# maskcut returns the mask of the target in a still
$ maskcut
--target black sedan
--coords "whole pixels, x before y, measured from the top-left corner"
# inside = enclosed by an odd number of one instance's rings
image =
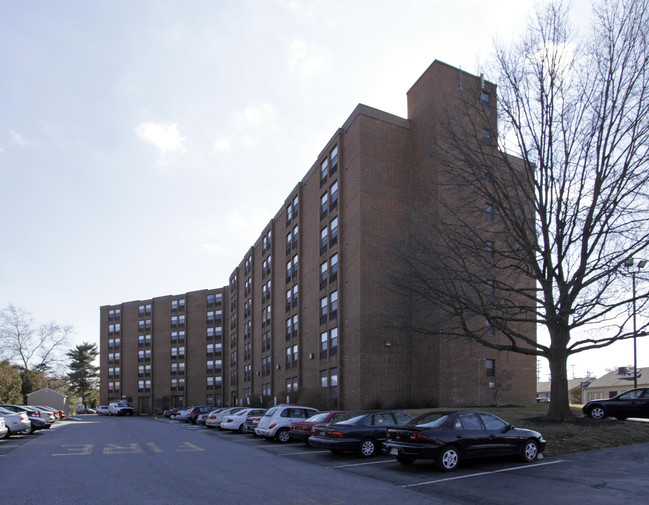
[[[389,455],[396,457],[397,461],[405,465],[411,464],[417,459],[433,459],[437,468],[442,471],[451,471],[456,469],[462,459],[468,458],[509,455],[517,455],[525,462],[533,462],[545,450],[545,441],[540,433],[531,430],[516,428],[494,415],[482,412],[461,411],[463,412],[430,412],[422,415],[402,427],[396,427],[388,429],[386,445]]]
[[[608,416],[615,417],[620,420],[624,420],[628,418],[649,418],[649,388],[636,388],[618,395],[609,399],[602,399],[589,401],[583,407],[583,413],[594,419],[602,419]]]
[[[364,457],[371,457],[382,450],[382,445],[385,440],[388,427],[402,425],[412,420],[413,417],[406,413],[394,411],[360,413],[346,420],[329,425],[319,425],[314,427],[313,433],[307,441],[310,446],[330,449],[332,453],[355,452]]]

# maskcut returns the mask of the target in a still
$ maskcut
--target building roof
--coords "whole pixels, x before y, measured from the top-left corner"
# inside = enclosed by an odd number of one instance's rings
[[[61,396],[62,397],[66,398],[68,396],[56,391],[49,388],[45,388],[29,393],[26,396],[28,397],[33,394],[47,392],[54,393]]]
[[[632,367],[621,367],[609,372],[608,373],[592,382],[588,387],[591,388],[599,388],[612,387],[621,388],[625,387],[629,388],[633,388],[633,378]],[[639,386],[649,387],[649,367],[638,368],[637,382]]]
[[[593,381],[595,379],[591,377],[592,378],[580,378],[570,379],[568,382],[568,389],[569,391],[577,387],[586,387],[589,383],[589,381]],[[537,382],[537,394],[546,395],[550,396],[551,388],[551,381],[545,382]]]

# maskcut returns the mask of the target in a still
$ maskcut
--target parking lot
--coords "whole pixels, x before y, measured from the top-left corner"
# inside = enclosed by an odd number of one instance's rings
[[[418,492],[445,503],[520,504],[523,500],[528,504],[566,503],[586,500],[590,504],[631,503],[635,504],[643,502],[649,489],[649,482],[646,478],[646,466],[649,444],[644,444],[572,454],[559,457],[543,458],[531,464],[523,463],[514,458],[466,461],[453,473],[438,472],[431,461],[420,460],[409,466],[403,466],[390,457],[383,455],[368,459],[350,454],[333,454],[328,450],[313,449],[302,443],[291,442],[283,444],[250,435],[221,431],[162,418],[157,421],[170,423],[180,430],[188,430],[255,448],[279,457],[389,483],[399,488]]]
[[[316,505],[408,502],[412,504],[538,504],[586,501],[591,505],[616,503],[643,504],[649,489],[646,473],[649,443],[545,458],[528,465],[512,458],[463,462],[455,472],[439,473],[429,461],[419,461],[406,467],[383,455],[367,459],[351,454],[338,454],[292,442],[284,444],[249,435],[216,430],[162,418],[79,416],[79,420],[59,423],[52,429],[0,441],[3,498],[15,499],[24,492],[25,476],[20,466],[39,461],[39,477],[28,481],[35,491],[68,493],[76,481],[83,481],[92,491],[94,504],[114,503],[125,495],[137,494],[139,503],[176,503],[191,495],[195,500],[219,498],[219,503],[298,504]],[[73,474],[75,479],[61,478]]]

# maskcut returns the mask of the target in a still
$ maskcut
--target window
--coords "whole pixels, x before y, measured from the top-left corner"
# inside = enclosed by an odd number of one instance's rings
[[[292,276],[294,280],[297,276],[298,272],[298,268],[299,264],[298,255],[294,255],[292,261]]]
[[[485,245],[485,258],[488,259],[493,259],[494,255],[494,243],[491,241],[487,241]]]
[[[489,129],[485,128],[484,130],[483,128],[483,143],[486,145],[490,145],[492,144],[491,133]]]
[[[330,227],[330,242],[332,246],[337,243],[338,229],[338,217],[336,217],[331,220]]]
[[[321,230],[320,239],[320,251],[321,253],[325,251],[327,247],[328,237],[328,229],[326,226]]]
[[[320,359],[326,359],[327,357],[328,341],[328,333],[325,331],[320,334]]]
[[[496,331],[495,330],[495,329],[491,324],[489,320],[486,320],[486,324],[485,335],[488,336],[495,336]]]
[[[335,291],[330,294],[330,319],[334,319],[337,317],[338,303],[338,295],[337,291]]]
[[[480,95],[482,106],[486,108],[489,108],[490,104],[490,94],[483,90],[481,90],[481,97]]]
[[[294,285],[292,289],[292,304],[293,308],[297,307],[298,301],[298,285]]]
[[[493,204],[492,204],[488,202],[488,203],[485,204],[485,219],[488,221],[493,221],[494,217],[493,212],[494,214]]]
[[[298,225],[297,225],[293,228],[292,233],[292,245],[293,249],[296,249],[298,245],[299,229]]]
[[[337,355],[338,341],[338,327],[331,329],[329,333],[329,352],[330,356],[334,356]]]
[[[330,258],[330,282],[333,282],[337,280],[338,264],[338,256],[339,255],[335,254]]]
[[[321,182],[327,179],[328,173],[328,159],[324,158],[326,159],[321,163],[320,171],[321,169]]]
[[[332,185],[330,189],[330,200],[331,202],[330,207],[333,211],[337,206],[338,198],[338,184],[336,180]]]
[[[328,299],[326,296],[320,299],[320,323],[322,324],[326,321],[328,309]]]
[[[338,371],[337,367],[329,369],[330,385],[330,393],[332,399],[338,399]]]
[[[338,149],[337,145],[331,150],[330,154],[331,162],[331,174],[335,173],[338,167]]]
[[[491,359],[487,359],[485,363],[486,371],[486,376],[489,377],[495,377],[495,360]]]
[[[295,337],[297,337],[298,331],[298,320],[299,322],[298,316],[296,313],[292,318],[292,324],[293,328],[292,329],[294,338]]]
[[[327,281],[328,269],[328,264],[326,261],[321,264],[320,269],[320,287],[321,289],[326,286]]]
[[[320,207],[320,211],[321,217],[322,217],[327,214],[328,208],[328,193],[324,193],[321,197]]]
[[[320,383],[321,387],[325,388],[328,387],[328,370],[323,370],[321,371],[320,372]]]
[[[287,224],[289,224],[292,220],[292,205],[289,204],[286,209],[287,219]]]
[[[286,240],[286,251],[287,255],[290,253],[292,244],[292,234],[290,231],[287,233]]]
[[[485,295],[490,298],[493,298],[495,294],[495,281],[491,280],[488,280],[485,284]]]

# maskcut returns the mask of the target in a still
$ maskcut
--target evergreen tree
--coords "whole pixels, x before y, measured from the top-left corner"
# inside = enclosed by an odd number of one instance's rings
[[[70,371],[68,375],[70,390],[79,397],[81,398],[83,404],[86,405],[86,401],[92,398],[98,387],[98,383],[99,367],[92,364],[99,354],[96,344],[92,344],[84,342],[65,354],[72,360],[69,366]]]
[[[22,382],[19,372],[12,366],[8,360],[0,361],[0,403],[13,404],[19,404],[23,403],[23,397],[21,393]]]

